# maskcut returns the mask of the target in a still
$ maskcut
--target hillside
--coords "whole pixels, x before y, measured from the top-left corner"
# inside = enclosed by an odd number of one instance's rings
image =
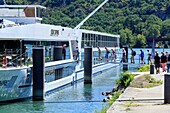
[[[111,0],[106,4],[95,14],[87,21],[85,23],[81,28],[110,33],[115,34],[121,34],[121,44],[123,45],[127,44],[132,47],[147,47],[146,38],[151,37],[165,37],[170,38],[170,0]],[[101,3],[105,0],[37,0],[39,1],[31,0],[6,0],[6,4],[40,4],[47,7],[47,10],[44,14],[44,23],[52,24],[70,27],[74,28],[81,21]],[[170,45],[170,41],[164,42],[165,43],[159,42],[157,46],[163,46],[161,44]]]

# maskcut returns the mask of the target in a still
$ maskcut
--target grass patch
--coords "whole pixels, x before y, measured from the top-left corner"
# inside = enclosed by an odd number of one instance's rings
[[[110,107],[116,100],[117,98],[118,100],[119,96],[123,93],[120,91],[116,92],[115,92],[113,96],[112,94],[112,98],[108,103]]]
[[[129,72],[123,72],[120,74],[120,78],[118,79],[116,79],[116,84],[119,85],[120,85],[125,88],[129,86],[130,82],[134,79],[134,75]]]
[[[145,65],[141,67],[136,71],[140,72],[143,72],[150,71],[150,65]]]
[[[132,81],[130,86],[138,88],[151,88],[162,84],[164,82],[161,80],[157,80],[152,77],[149,75],[145,75],[137,78],[133,81]]]

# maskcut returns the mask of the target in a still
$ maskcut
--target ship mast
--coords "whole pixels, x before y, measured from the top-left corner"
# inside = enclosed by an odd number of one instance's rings
[[[84,23],[85,22],[94,14],[105,4],[110,0],[106,0],[101,4],[92,12],[82,21],[73,29],[75,30],[80,29],[80,28]]]
[[[5,0],[3,0],[5,6],[6,5],[7,5]]]
[[[78,41],[79,37],[78,38],[79,34],[79,30],[80,28],[84,23],[85,22],[94,14],[105,4],[110,0],[106,0],[102,3],[92,12],[82,21],[73,29],[70,35],[71,38],[69,38],[74,40],[75,41],[72,41],[72,44],[70,43],[72,45],[71,48],[72,52],[71,50],[70,53],[73,54],[73,52],[76,48],[77,46],[80,47],[81,45],[81,43],[77,43],[80,41]],[[80,48],[78,48],[79,50],[80,52]],[[80,55],[81,57],[81,52]],[[73,39],[77,39],[75,40]]]

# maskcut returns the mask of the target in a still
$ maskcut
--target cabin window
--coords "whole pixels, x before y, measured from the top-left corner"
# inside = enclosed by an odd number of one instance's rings
[[[83,39],[85,36],[85,34],[83,32],[82,35]]]
[[[82,44],[81,42],[82,46],[83,49],[85,45],[89,46],[98,47],[96,46],[103,47],[114,47],[112,46],[117,45],[117,40],[119,40],[115,37],[109,36],[100,35],[96,34],[91,34],[83,33],[82,36]]]
[[[43,10],[39,8],[36,8],[36,17],[42,18],[42,16]]]

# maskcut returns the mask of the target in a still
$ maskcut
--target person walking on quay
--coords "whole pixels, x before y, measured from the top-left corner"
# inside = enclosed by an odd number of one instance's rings
[[[140,51],[141,51],[140,55],[141,59],[141,64],[145,64],[144,57],[144,53],[141,49]]]
[[[122,58],[121,62],[126,62],[127,61],[126,58],[126,51],[123,47],[122,52]]]
[[[136,54],[136,53],[131,47],[131,63],[135,63],[134,58],[134,57]]]
[[[112,49],[111,48],[112,52],[111,54],[111,58],[115,63],[116,59],[116,52]]]
[[[166,56],[167,60],[167,73],[169,73],[170,71],[170,55],[167,51],[166,54],[167,58]]]
[[[157,52],[155,58],[154,56],[154,61],[156,72],[156,74],[160,73],[160,58],[158,53]]]
[[[109,61],[108,57],[109,59],[109,54],[110,52],[106,46],[105,48],[106,52],[105,57],[107,63]]]
[[[100,46],[97,46],[98,50],[98,59],[101,60],[102,59],[101,56],[101,51],[99,47]]]
[[[151,62],[151,54],[149,50],[147,50],[148,55],[148,59],[146,60],[148,60],[148,64],[152,63]]]
[[[166,71],[165,67],[166,65],[167,59],[164,53],[165,52],[160,52],[162,53],[161,58],[162,71],[165,72]]]

